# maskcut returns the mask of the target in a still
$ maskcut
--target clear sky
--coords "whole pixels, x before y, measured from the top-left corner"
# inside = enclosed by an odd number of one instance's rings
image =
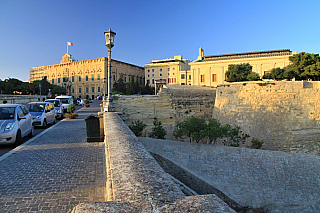
[[[85,60],[103,57],[107,57],[107,49],[105,45],[104,32],[110,28],[117,33],[115,40],[115,45],[112,49],[112,59],[143,66],[153,60],[171,58],[175,55],[180,55],[190,60],[195,60],[198,55],[198,49],[202,46],[205,55],[209,55],[283,49],[289,49],[300,52],[319,53],[320,47],[320,0],[314,0],[214,0],[196,0],[192,1],[168,0],[95,0],[0,0],[0,79],[11,78],[17,78],[24,81],[29,79],[29,70],[33,67],[60,63],[62,56],[67,50],[67,41],[72,42],[74,46],[69,47],[69,52],[74,60]]]

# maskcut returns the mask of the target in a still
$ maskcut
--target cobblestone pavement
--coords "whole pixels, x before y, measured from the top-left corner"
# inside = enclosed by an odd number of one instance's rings
[[[13,150],[0,158],[0,212],[70,212],[75,206],[81,202],[104,201],[105,185],[104,143],[86,143],[86,125],[84,119],[91,114],[95,115],[100,109],[98,104],[94,101],[89,108],[81,108],[78,112],[80,116],[76,119],[62,121],[41,133],[21,146]]]

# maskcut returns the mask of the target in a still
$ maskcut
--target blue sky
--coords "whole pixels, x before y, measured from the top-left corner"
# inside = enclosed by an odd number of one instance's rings
[[[33,67],[60,63],[61,57],[67,50],[67,41],[73,42],[74,46],[69,47],[69,52],[75,60],[84,60],[107,56],[107,48],[105,47],[104,32],[110,28],[117,33],[112,51],[112,58],[121,61],[141,66],[157,59],[173,58],[174,55],[180,55],[190,60],[195,60],[198,55],[198,49],[202,46],[205,55],[209,55],[282,49],[289,49],[300,52],[319,53],[320,47],[319,41],[320,35],[320,1],[274,0],[213,0],[207,1],[153,0],[131,0],[97,1],[70,0],[66,1],[54,0],[0,0],[0,79],[11,78],[17,78],[24,81],[29,79],[29,70]]]

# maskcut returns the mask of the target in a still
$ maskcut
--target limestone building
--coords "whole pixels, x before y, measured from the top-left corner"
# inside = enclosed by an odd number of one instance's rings
[[[290,49],[277,50],[265,51],[253,52],[239,53],[218,55],[204,56],[204,51],[200,47],[198,59],[189,63],[190,67],[190,70],[187,75],[188,79],[187,84],[190,85],[216,86],[225,82],[226,77],[225,74],[228,69],[228,64],[234,64],[249,63],[252,67],[252,71],[258,73],[261,77],[272,69],[278,67],[282,68],[290,64],[289,57],[297,53],[297,51],[290,51]],[[182,72],[181,76],[185,74]]]
[[[31,82],[45,78],[52,84],[58,85],[66,88],[67,94],[75,97],[95,99],[99,95],[103,94],[107,87],[107,69],[108,59],[105,57],[80,61],[76,61],[71,58],[71,55],[66,53],[63,56],[60,64],[57,64],[45,66],[33,67],[30,71],[30,80]],[[139,66],[134,65],[116,60],[112,60],[111,77],[111,88],[115,81],[117,81],[121,73],[123,74],[124,82],[129,82],[132,75],[135,82],[138,81],[141,85],[145,83],[144,72],[144,68]]]
[[[173,58],[172,58],[160,60],[154,60],[149,64],[145,64],[145,84],[149,84],[152,86],[156,85],[155,84],[159,85],[168,84],[179,84],[183,85],[187,83],[185,78],[183,78],[183,73],[187,73],[185,72],[190,69],[189,66],[189,62],[191,62],[187,59],[183,59],[182,55],[178,55]]]

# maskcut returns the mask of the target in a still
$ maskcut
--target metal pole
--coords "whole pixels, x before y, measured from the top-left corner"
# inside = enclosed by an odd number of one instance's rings
[[[108,99],[110,99],[111,98],[112,100],[111,86],[111,48],[108,48]]]

